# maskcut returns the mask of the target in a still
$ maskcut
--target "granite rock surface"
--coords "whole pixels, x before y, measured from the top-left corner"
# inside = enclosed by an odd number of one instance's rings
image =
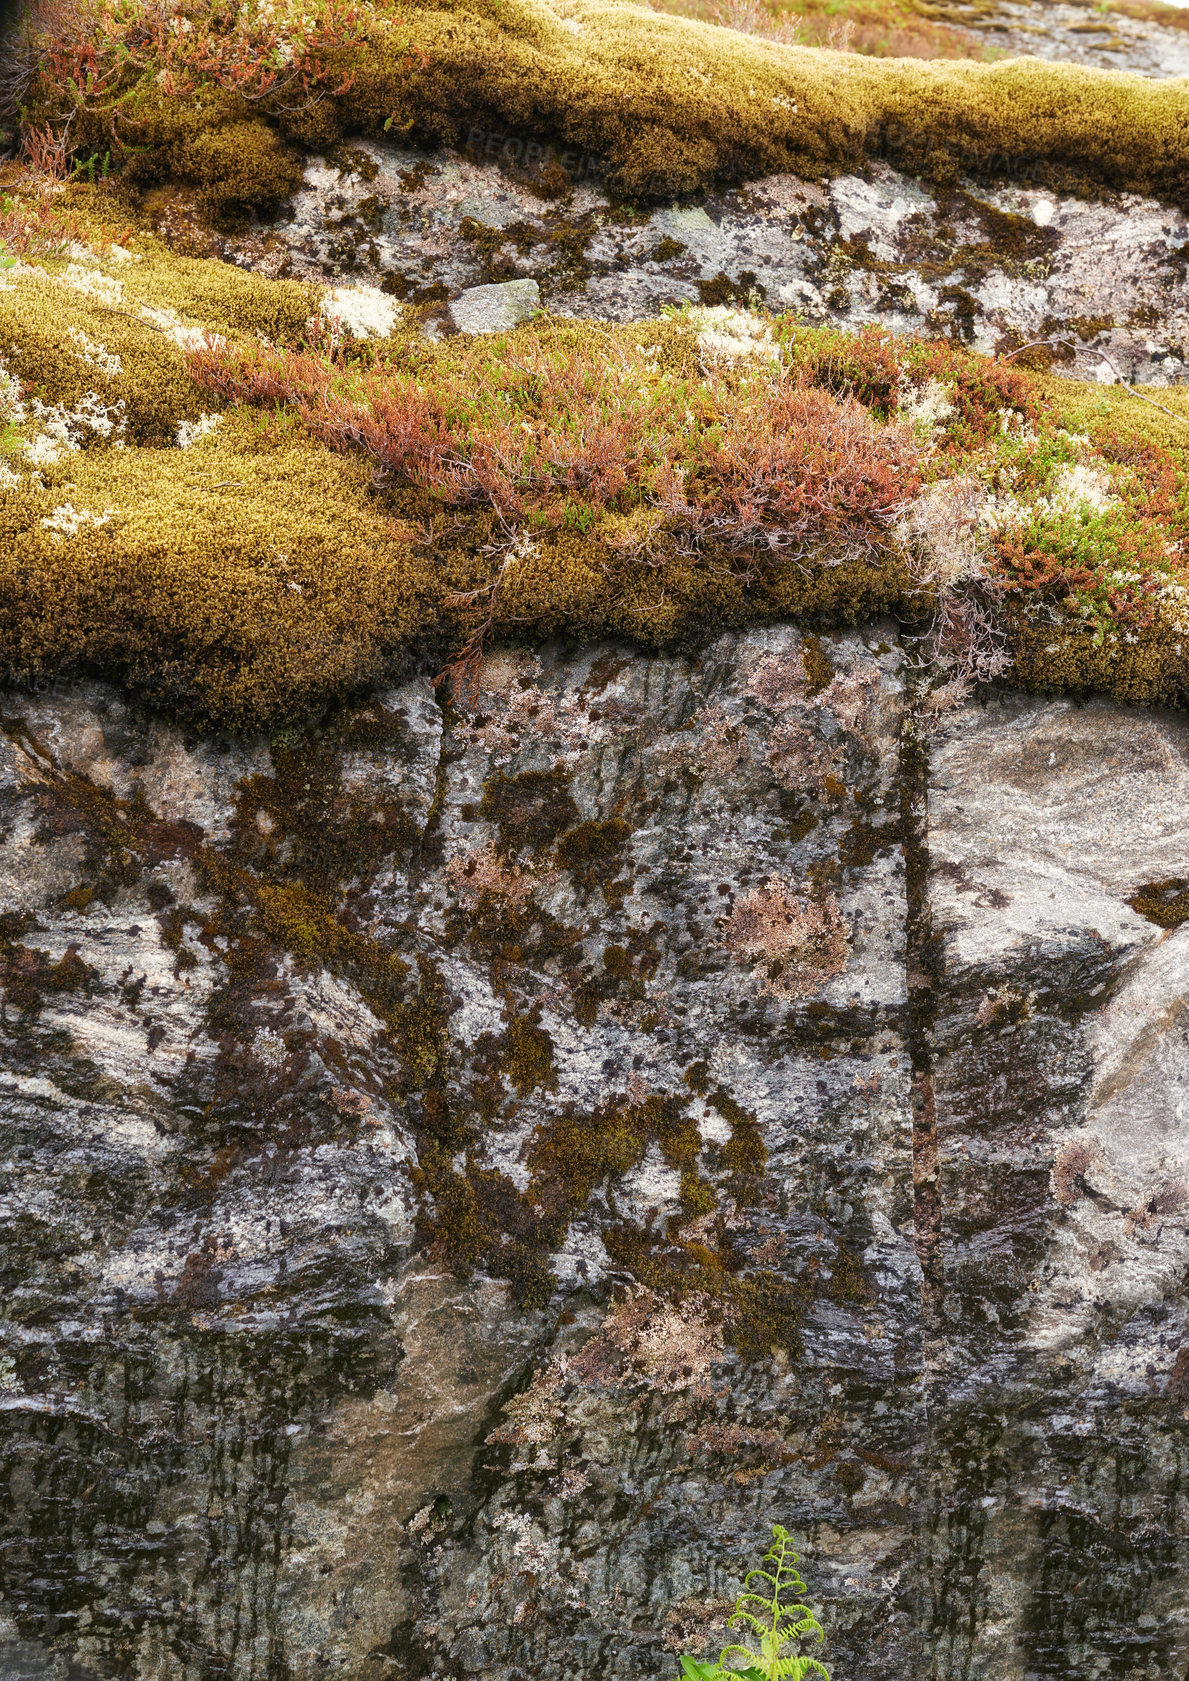
[[[50,1681],[162,1681],[671,1676],[680,1651],[716,1653],[729,1604],[773,1521],[796,1531],[837,1677],[1167,1680],[1189,1663],[1184,1455],[1189,1404],[1187,927],[1165,927],[1130,904],[1184,885],[1189,729],[1184,717],[998,693],[931,721],[918,718],[912,648],[884,621],[819,639],[783,624],[725,637],[691,656],[646,656],[615,646],[496,651],[464,705],[419,678],[306,731],[246,741],[183,734],[99,683],[6,697],[0,804],[0,1143],[4,1164],[0,1674]]]

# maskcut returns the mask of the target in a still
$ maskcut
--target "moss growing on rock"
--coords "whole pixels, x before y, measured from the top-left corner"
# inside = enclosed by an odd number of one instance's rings
[[[917,619],[935,609],[949,639],[939,656],[977,674],[1006,670],[1028,687],[1100,688],[1131,700],[1176,702],[1184,690],[1189,527],[1189,402],[1170,390],[1159,407],[1125,394],[1042,379],[948,343],[806,329],[792,317],[696,310],[620,329],[541,319],[505,338],[428,342],[400,318],[387,338],[367,344],[321,326],[319,290],[175,257],[147,239],[118,255],[97,236],[93,251],[30,254],[0,290],[3,378],[0,384],[0,664],[12,674],[106,672],[174,711],[245,727],[291,719],[454,643],[473,661],[492,637],[627,637],[646,647],[693,645],[718,630],[781,615],[838,623],[890,610]],[[615,818],[583,829],[566,789],[499,776],[483,796],[505,857],[551,848],[582,890],[609,886],[617,870]],[[810,693],[830,682],[807,641]]]
[[[1183,84],[1032,61],[985,64],[886,60],[784,45],[616,0],[456,0],[438,6],[323,8],[316,16],[264,6],[212,14],[205,28],[155,44],[136,7],[85,12],[79,25],[35,39],[45,61],[25,94],[28,123],[61,122],[73,109],[71,145],[83,156],[111,154],[138,183],[180,176],[197,184],[220,214],[275,205],[291,189],[293,162],[284,142],[326,149],[345,134],[408,131],[429,142],[462,145],[475,125],[525,137],[544,136],[599,160],[614,189],[632,199],[670,199],[712,186],[785,170],[807,173],[853,168],[874,152],[945,178],[993,159],[1002,172],[1025,169],[1060,186],[1084,181],[1181,197],[1188,171]],[[88,93],[69,95],[67,80]]]

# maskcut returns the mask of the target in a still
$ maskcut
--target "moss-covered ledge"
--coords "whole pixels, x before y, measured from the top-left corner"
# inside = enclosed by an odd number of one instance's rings
[[[101,7],[93,1],[50,25],[28,24],[9,56],[26,71],[9,75],[26,132],[50,130],[88,169],[113,172],[132,191],[166,179],[188,182],[216,216],[275,207],[295,189],[303,150],[325,150],[349,135],[405,134],[428,144],[462,145],[476,129],[552,140],[596,160],[612,190],[632,200],[662,200],[783,170],[812,175],[852,169],[873,154],[947,180],[976,163],[1060,187],[1130,189],[1185,202],[1189,149],[1185,83],[1029,60],[983,63],[881,59],[785,45],[645,8],[631,0],[458,0],[398,7],[380,4],[179,8],[158,34],[139,0]]]
[[[0,283],[3,431],[0,447],[0,663],[10,680],[100,672],[175,713],[242,728],[290,720],[428,658],[465,683],[482,648],[500,638],[627,638],[646,648],[689,646],[723,628],[783,616],[830,624],[888,611],[928,624],[938,684],[951,696],[998,674],[1038,688],[1105,690],[1127,700],[1179,704],[1186,685],[1189,400],[1175,389],[1152,398],[1040,376],[948,343],[808,328],[793,316],[704,307],[622,327],[539,318],[504,336],[426,340],[414,314],[385,299],[385,319],[347,329],[333,294],[171,254],[155,239],[105,230],[85,189],[64,196],[8,198],[7,243],[21,254]]]

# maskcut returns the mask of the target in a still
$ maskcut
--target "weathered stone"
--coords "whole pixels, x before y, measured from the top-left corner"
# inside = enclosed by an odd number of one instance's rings
[[[1185,1664],[1182,1454],[1189,1317],[1182,1288],[1189,1251],[1189,1131],[1183,1118],[1189,1078],[1184,1049],[1187,930],[1163,933],[1124,902],[1149,880],[1185,871],[1189,730],[1184,719],[1093,702],[1083,707],[1007,696],[964,712],[934,748],[930,839],[933,909],[943,954],[936,1024],[936,1083],[944,1265],[944,1353],[931,1381],[951,1440],[935,1444],[945,1544],[968,1594],[960,1615],[943,1577],[938,1580],[938,1675],[1070,1676],[1105,1672],[1156,1677]]]
[[[454,324],[463,332],[470,334],[488,333],[506,330],[530,318],[540,311],[540,288],[535,280],[525,279],[468,288],[452,301],[450,311]]]
[[[952,336],[988,353],[1043,339],[1055,340],[1056,370],[1086,380],[1180,383],[1189,367],[1189,317],[1182,271],[1189,226],[1182,211],[1131,195],[1078,198],[996,180],[1000,161],[970,158],[971,175],[950,192],[930,187],[874,159],[863,172],[818,184],[780,175],[708,198],[700,207],[663,207],[644,221],[620,217],[593,180],[550,207],[495,164],[448,153],[431,156],[371,143],[365,148],[379,173],[346,174],[314,160],[288,217],[238,250],[238,259],[267,270],[386,288],[424,311],[427,331],[438,331],[445,315],[468,332],[512,326],[529,299],[558,315],[626,321],[650,317],[675,304],[755,302],[845,329],[876,322],[892,330]]]
[[[0,812],[5,984],[0,1109],[4,1178],[3,1664],[40,1681],[482,1677],[670,1677],[680,1650],[716,1651],[728,1605],[772,1520],[796,1530],[836,1674],[851,1679],[1174,1675],[1188,1660],[1182,1461],[1188,1388],[1185,930],[1164,931],[1126,904],[1147,884],[1185,875],[1189,727],[1178,717],[1001,695],[951,714],[918,751],[897,627],[881,623],[817,641],[786,625],[725,636],[695,656],[646,656],[618,647],[493,652],[467,707],[441,707],[423,678],[306,733],[240,743],[189,739],[96,684],[8,701]],[[834,944],[770,970],[742,933],[782,887],[839,907]],[[540,1155],[647,1113],[669,1118],[621,1173],[605,1165],[575,1194]],[[693,1128],[684,1158],[664,1126]],[[545,1204],[574,1195],[555,1227]]]

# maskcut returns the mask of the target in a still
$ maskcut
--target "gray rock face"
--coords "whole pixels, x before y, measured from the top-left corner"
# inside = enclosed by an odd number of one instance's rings
[[[540,311],[540,288],[535,280],[525,279],[479,286],[465,290],[451,303],[450,312],[454,324],[462,333],[477,334],[507,330],[532,317]]]
[[[1058,372],[1101,382],[1181,383],[1189,367],[1189,294],[1184,283],[1189,224],[1182,212],[1130,194],[1083,200],[1036,187],[989,185],[1011,160],[971,158],[972,177],[948,192],[936,191],[876,160],[864,173],[817,184],[782,175],[708,199],[701,207],[660,209],[647,216],[615,211],[592,178],[550,206],[493,162],[450,153],[431,156],[370,144],[358,152],[368,167],[354,174],[314,160],[288,217],[239,254],[241,259],[272,272],[382,286],[426,311],[426,329],[480,331],[513,324],[520,309],[475,315],[480,302],[512,296],[505,288],[536,283],[543,308],[563,316],[628,321],[658,315],[667,305],[756,303],[850,330],[874,322],[896,332],[952,336],[984,352],[1008,351],[1035,340],[1054,340]]]
[[[1189,727],[1183,718],[1001,695],[950,714],[923,743],[897,627],[883,622],[819,641],[784,625],[724,637],[697,656],[646,657],[618,647],[492,653],[468,707],[445,705],[422,678],[305,733],[251,741],[188,738],[98,684],[6,699],[0,781],[0,1150],[4,1162],[0,1674],[161,1681],[673,1676],[679,1651],[717,1652],[725,1614],[773,1521],[795,1530],[838,1678],[1168,1681],[1189,1663],[1184,1447],[1189,1398],[1188,926],[1164,930],[1127,901],[1188,877]]]
[[[997,0],[991,5],[954,0],[932,14],[979,33],[987,45],[1007,53],[1134,72],[1161,79],[1189,75],[1189,30],[1168,22],[1177,12],[1166,11],[1162,20],[1129,17],[1121,12],[1097,13],[1084,6],[1059,0]]]

